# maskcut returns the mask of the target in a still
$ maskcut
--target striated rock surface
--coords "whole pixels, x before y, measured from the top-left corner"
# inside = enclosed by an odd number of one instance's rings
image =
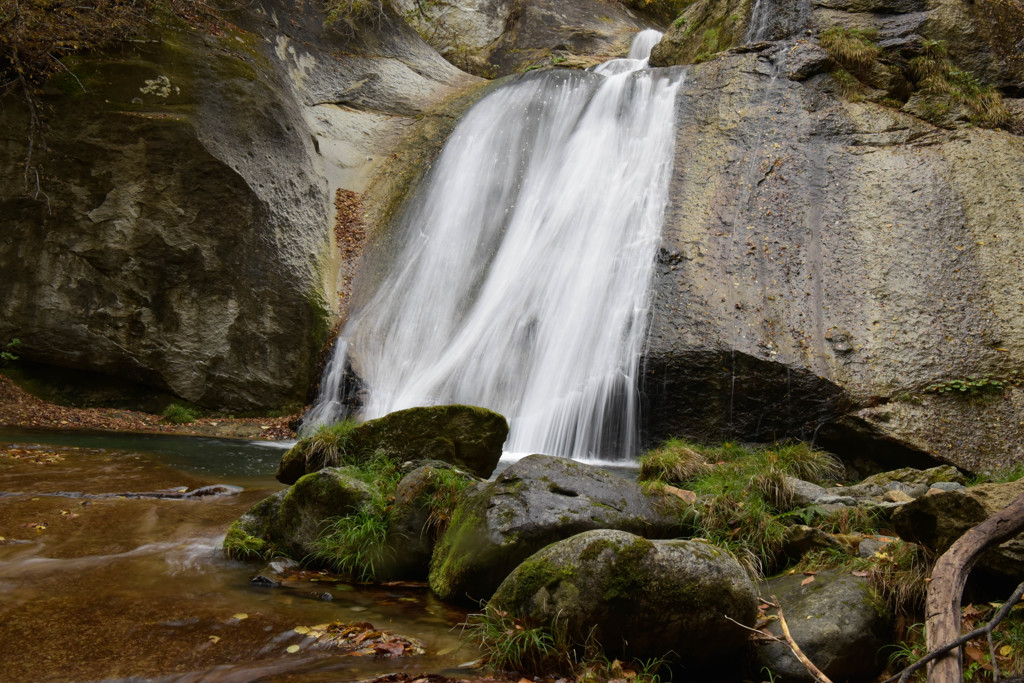
[[[336,287],[339,265],[333,240],[331,204],[336,187],[363,192],[386,154],[414,128],[415,118],[473,80],[446,62],[401,21],[393,20],[347,32],[325,26],[322,8],[268,0],[235,11],[213,35],[178,24],[156,28],[148,40],[131,43],[109,53],[72,58],[42,96],[48,112],[40,179],[26,193],[22,177],[28,134],[8,134],[0,147],[0,249],[5,292],[0,304],[0,340],[20,338],[19,354],[26,363],[84,371],[79,390],[114,380],[139,383],[211,408],[254,410],[304,402],[319,353],[338,310]],[[0,115],[5,131],[28,130],[23,104],[8,97]]]
[[[769,441],[789,435],[812,438],[849,459],[875,460],[879,464],[924,464],[935,458],[968,469],[1024,460],[1024,395],[1016,372],[1024,363],[1024,287],[1020,275],[1024,220],[1024,139],[1005,131],[965,127],[942,129],[893,108],[841,98],[817,48],[793,41],[726,53],[690,68],[679,94],[675,171],[654,286],[650,339],[645,361],[648,436],[654,440],[681,433],[713,441],[734,438]],[[938,392],[935,386],[974,377],[1001,382],[965,392]]]

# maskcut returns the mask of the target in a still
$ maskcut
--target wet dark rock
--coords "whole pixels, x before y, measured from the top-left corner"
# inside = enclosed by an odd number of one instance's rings
[[[940,554],[968,530],[1005,507],[1024,491],[1024,480],[1003,484],[984,484],[960,490],[944,491],[921,497],[907,504],[894,513],[891,521],[900,537],[921,544]],[[984,552],[977,562],[975,571],[982,575],[1018,582],[1024,578],[1024,533]]]
[[[439,489],[441,472],[447,470],[449,476],[461,478],[468,484],[476,479],[443,463],[418,466],[402,478],[395,490],[390,523],[386,544],[389,549],[385,553],[378,577],[388,580],[425,580],[428,576],[430,563],[437,536],[448,520],[433,518],[429,498]]]
[[[795,525],[786,529],[786,534],[783,544],[783,554],[792,559],[797,560],[810,551],[828,549],[843,550],[844,546],[830,534],[820,529],[804,525]]]
[[[281,581],[275,578],[272,578],[262,574],[251,577],[249,583],[254,586],[269,588],[276,588],[281,586]]]
[[[394,412],[377,419],[367,421],[353,429],[344,445],[345,456],[349,462],[359,462],[372,455],[383,455],[400,464],[414,464],[433,460],[453,465],[482,478],[490,477],[500,459],[503,445],[509,430],[507,420],[498,413],[479,407],[460,405],[446,405],[412,408]],[[309,439],[303,439],[283,455],[275,477],[284,484],[291,484],[304,474],[315,471],[316,464],[307,461],[306,451],[311,443]]]
[[[691,508],[674,495],[658,493],[647,494],[635,483],[599,468],[567,459],[543,455],[530,455],[509,466],[492,482],[467,493],[455,512],[450,526],[435,548],[430,571],[430,586],[441,599],[462,602],[487,599],[511,570],[532,553],[553,542],[587,530],[616,529],[651,538],[677,537],[685,534]]]
[[[489,605],[535,623],[558,624],[579,647],[592,638],[611,656],[640,659],[665,656],[670,650],[691,666],[743,648],[749,633],[725,616],[752,627],[758,611],[755,587],[733,556],[703,540],[649,540],[623,531],[593,530],[553,543],[525,560],[500,584]]]
[[[891,616],[882,600],[873,595],[867,579],[836,570],[819,571],[808,584],[801,585],[808,577],[798,574],[772,580],[759,588],[761,595],[773,595],[778,598],[793,638],[810,660],[833,681],[867,680],[881,671],[886,661],[882,647],[891,642]],[[785,644],[780,642],[761,642],[757,650],[759,664],[769,669],[773,675],[789,681],[810,682],[814,680]],[[778,621],[773,621],[765,628],[780,639],[782,634]]]

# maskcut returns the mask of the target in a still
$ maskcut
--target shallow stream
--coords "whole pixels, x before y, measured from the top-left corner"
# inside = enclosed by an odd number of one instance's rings
[[[280,444],[188,437],[31,431],[0,429],[0,681],[156,680],[161,681],[355,681],[395,672],[453,674],[457,664],[477,658],[476,649],[462,643],[458,626],[467,613],[436,601],[425,587],[401,586],[370,588],[331,581],[330,577],[307,574],[270,589],[249,584],[261,566],[224,559],[219,545],[230,523],[257,501],[282,487],[272,477],[282,451]],[[313,648],[311,639],[292,630],[332,622],[369,622],[379,629],[424,641],[426,654],[392,658],[347,655]],[[126,496],[133,493],[190,490],[212,484],[238,486],[243,490],[222,495],[180,499]]]

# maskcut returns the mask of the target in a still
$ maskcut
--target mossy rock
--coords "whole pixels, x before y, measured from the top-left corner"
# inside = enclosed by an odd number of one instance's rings
[[[275,528],[282,501],[287,493],[287,489],[276,493],[260,501],[231,525],[222,544],[222,548],[228,557],[241,560],[268,559],[279,551],[279,544],[271,539],[271,531]]]
[[[499,414],[484,408],[462,405],[447,405],[412,408],[395,412],[362,424],[353,432],[352,439],[357,452],[382,452],[398,462],[433,459],[453,464],[483,478],[490,477],[498,462],[509,430],[507,420]]]
[[[441,479],[444,475],[462,479],[468,486],[475,478],[443,463],[433,463],[416,467],[402,478],[394,492],[394,501],[391,511],[391,520],[386,541],[386,550],[381,554],[388,560],[382,564],[380,575],[390,580],[423,580],[427,578],[437,535],[445,521],[439,515],[443,512],[432,510],[431,498],[443,484]]]
[[[332,517],[343,516],[357,511],[370,500],[372,493],[371,487],[345,473],[342,468],[327,468],[316,472],[303,476],[284,495],[275,521],[270,530],[271,537],[280,539],[281,543],[294,558],[301,559],[315,552],[315,543],[322,529],[324,521]]]
[[[757,594],[753,583],[732,555],[702,540],[650,540],[623,531],[593,530],[552,544],[526,559],[501,584],[489,604],[529,621],[562,627],[576,646],[584,646],[590,637],[601,644],[607,657],[640,658],[662,657],[674,650],[687,664],[698,664],[744,648],[748,633],[725,616],[752,627],[757,615]]]
[[[809,583],[803,574],[793,574],[767,581],[760,589],[762,595],[775,595],[783,606],[792,635],[806,655],[832,680],[873,680],[883,667],[885,660],[883,646],[892,641],[892,615],[885,602],[874,594],[867,578],[852,576],[849,572],[833,569],[818,572]],[[757,650],[758,663],[780,678],[789,681],[813,683],[814,679],[783,642],[761,641]],[[774,619],[766,629],[778,638],[782,638],[781,625]]]
[[[939,482],[952,482],[963,484],[967,481],[964,476],[956,467],[949,465],[943,465],[923,470],[909,467],[879,473],[866,478],[860,485],[876,485],[886,488],[888,484],[895,482],[911,487],[924,486],[930,486]]]
[[[482,478],[488,478],[497,466],[509,428],[506,419],[499,414],[484,408],[462,405],[447,405],[413,408],[394,412],[355,427],[346,437],[344,461],[351,464],[358,464],[373,455],[384,455],[398,463],[433,460],[451,464]],[[307,450],[316,438],[315,434],[301,440],[283,456],[276,477],[281,483],[291,484],[304,474],[315,471],[317,467],[307,456]]]
[[[449,528],[436,546],[431,564],[430,583],[435,593],[444,600],[470,602],[487,599],[507,575],[528,556],[549,544],[584,531],[599,529],[617,529],[652,538],[678,537],[689,533],[690,507],[676,497],[657,491],[647,494],[635,483],[600,468],[563,458],[531,454],[508,467],[491,483],[469,491],[455,511]]]

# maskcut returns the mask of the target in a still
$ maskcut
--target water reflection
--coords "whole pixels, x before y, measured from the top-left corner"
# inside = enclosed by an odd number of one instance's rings
[[[278,446],[206,438],[85,434],[0,431],[0,680],[316,681],[358,680],[388,672],[440,672],[477,656],[471,648],[461,648],[457,625],[465,614],[435,600],[426,589],[399,587],[371,589],[330,581],[329,577],[305,574],[277,588],[254,587],[249,581],[260,567],[225,559],[219,545],[228,525],[258,500],[281,487],[271,478],[282,451]],[[343,656],[307,648],[304,637],[293,628],[333,622],[370,622],[376,627],[426,642],[427,654],[403,659]],[[91,494],[193,488],[217,481],[246,487],[232,495],[183,499],[95,497],[78,499],[53,494],[62,491],[79,491]],[[2,454],[30,451],[53,454],[51,458],[6,457]]]

